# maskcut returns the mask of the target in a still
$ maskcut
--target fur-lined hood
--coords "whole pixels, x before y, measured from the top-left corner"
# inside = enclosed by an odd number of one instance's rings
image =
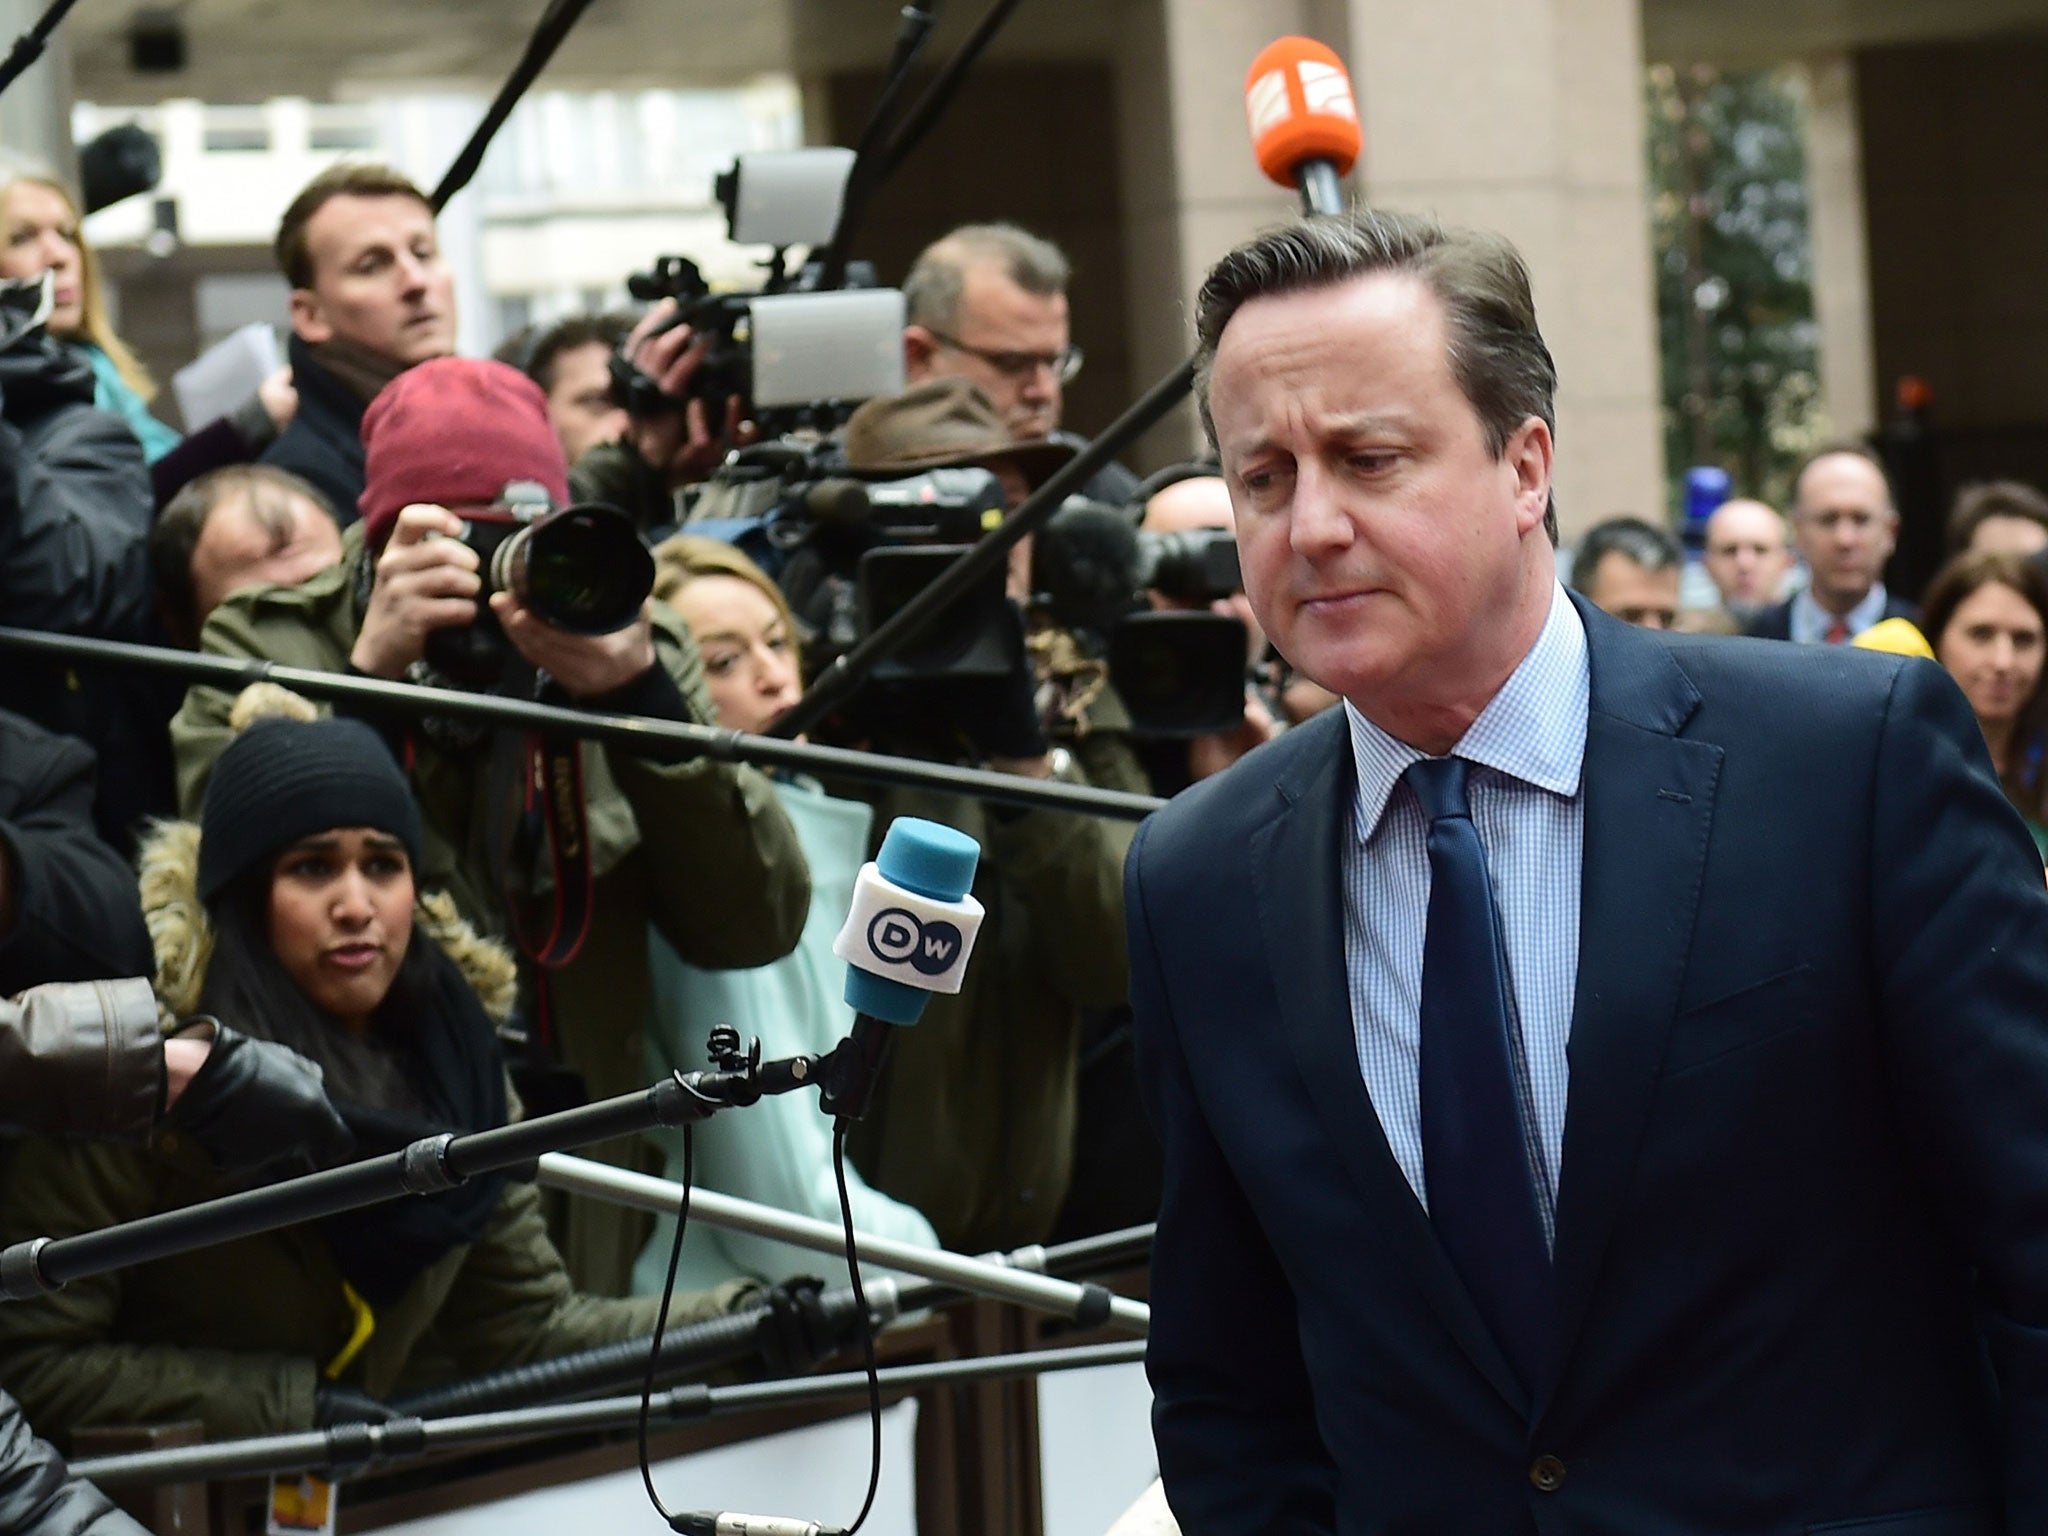
[[[160,1007],[169,1019],[182,1018],[197,1012],[214,943],[212,926],[196,890],[200,826],[190,821],[157,822],[144,840],[138,862],[141,901],[156,960],[155,986]],[[488,1016],[499,1026],[511,1019],[516,999],[516,967],[504,947],[478,934],[458,913],[448,894],[421,893],[415,907],[415,928],[438,943],[473,987]],[[232,720],[237,729],[257,718],[280,715],[310,718],[314,710],[305,700],[271,684],[252,685],[237,701]]]

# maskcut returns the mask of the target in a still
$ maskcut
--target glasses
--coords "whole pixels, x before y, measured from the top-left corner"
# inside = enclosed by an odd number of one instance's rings
[[[1081,347],[1071,344],[1055,354],[991,350],[967,344],[953,337],[933,330],[929,333],[940,343],[982,361],[1010,380],[1021,382],[1028,379],[1041,368],[1050,370],[1061,385],[1072,381],[1082,369],[1084,357]]]

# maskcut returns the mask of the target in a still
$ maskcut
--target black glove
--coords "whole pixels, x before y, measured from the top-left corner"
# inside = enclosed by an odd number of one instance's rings
[[[1050,745],[1038,707],[1036,673],[1026,648],[1022,615],[1013,603],[1003,604],[999,638],[1009,665],[1003,676],[952,679],[943,685],[945,703],[961,731],[985,758],[1035,759],[1048,751]]]
[[[331,1384],[316,1387],[314,1404],[317,1428],[328,1429],[351,1423],[383,1424],[398,1419],[403,1416],[383,1402],[353,1388]]]
[[[209,1018],[215,1036],[206,1060],[165,1117],[164,1125],[191,1137],[224,1169],[248,1172],[284,1166],[324,1167],[347,1159],[355,1149],[354,1138],[325,1093],[321,1067],[283,1045],[246,1036]]]

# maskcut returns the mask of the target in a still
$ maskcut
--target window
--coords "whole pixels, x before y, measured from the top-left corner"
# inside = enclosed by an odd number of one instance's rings
[[[210,106],[205,109],[202,133],[203,149],[209,153],[265,153],[271,148],[271,134],[267,114],[261,106]]]
[[[374,152],[379,148],[380,140],[375,122],[367,109],[353,105],[317,105],[312,107],[309,116],[308,143],[311,150],[317,152],[359,153]]]

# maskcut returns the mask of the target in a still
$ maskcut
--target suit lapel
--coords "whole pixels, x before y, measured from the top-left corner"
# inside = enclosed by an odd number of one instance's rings
[[[1634,1163],[1687,964],[1703,875],[1722,750],[1676,736],[1699,702],[1697,694],[1664,647],[1597,614],[1586,613],[1592,692],[1583,782],[1584,834],[1577,985],[1568,1047],[1570,1082],[1561,1164],[1555,1253],[1560,1363],[1570,1358]]]
[[[1528,1402],[1503,1354],[1460,1283],[1387,1143],[1362,1077],[1354,1040],[1343,939],[1345,918],[1341,880],[1340,839],[1352,835],[1353,772],[1340,708],[1302,730],[1321,730],[1329,737],[1326,748],[1303,754],[1297,775],[1278,784],[1283,810],[1251,835],[1253,886],[1286,1041],[1345,1167],[1362,1192],[1372,1229],[1396,1256],[1482,1374],[1519,1410]]]

